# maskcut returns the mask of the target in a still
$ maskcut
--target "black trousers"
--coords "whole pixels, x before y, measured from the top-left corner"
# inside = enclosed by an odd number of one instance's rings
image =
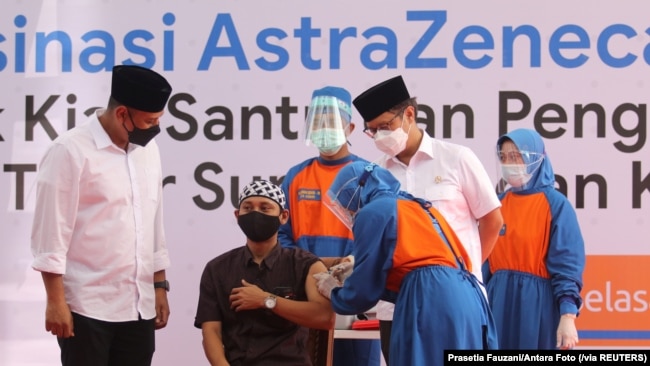
[[[75,336],[68,338],[57,338],[61,351],[61,361],[63,366],[150,366],[155,348],[155,319],[123,322],[108,322],[89,318],[72,312]]]

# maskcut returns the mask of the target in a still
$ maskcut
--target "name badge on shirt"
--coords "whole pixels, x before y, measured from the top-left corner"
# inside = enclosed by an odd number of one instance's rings
[[[316,189],[300,188],[297,193],[298,199],[298,201],[304,200],[319,201],[321,200],[321,193],[320,189]]]

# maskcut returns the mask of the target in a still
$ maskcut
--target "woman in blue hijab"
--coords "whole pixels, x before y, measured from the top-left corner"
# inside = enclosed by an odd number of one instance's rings
[[[541,137],[536,131],[528,129],[516,129],[500,137],[497,142],[497,152],[507,190],[499,194],[502,205],[501,210],[504,220],[504,225],[493,251],[483,267],[489,301],[496,324],[500,349],[571,349],[578,343],[578,336],[574,320],[583,301],[580,295],[585,259],[585,252],[583,240],[575,211],[565,196],[555,189],[555,176]]]

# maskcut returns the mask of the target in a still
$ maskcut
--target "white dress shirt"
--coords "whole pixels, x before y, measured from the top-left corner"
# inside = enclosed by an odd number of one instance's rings
[[[65,297],[72,311],[94,319],[116,322],[137,320],[139,315],[145,320],[156,317],[153,273],[168,268],[170,263],[163,228],[162,191],[162,176],[159,150],[154,140],[143,147],[129,143],[127,152],[113,144],[97,118],[105,110],[99,110],[85,123],[59,136],[45,154],[39,166],[36,203],[31,244],[34,260],[32,265],[35,270],[63,275]]]
[[[417,197],[429,200],[445,218],[460,240],[471,258],[473,274],[482,282],[481,261],[482,253],[477,220],[500,206],[500,202],[488,174],[477,156],[468,147],[431,138],[425,131],[419,147],[407,166],[394,157],[385,156],[377,163],[389,170],[401,184],[401,189]],[[392,320],[394,304],[381,301],[377,306],[377,318],[381,320]]]

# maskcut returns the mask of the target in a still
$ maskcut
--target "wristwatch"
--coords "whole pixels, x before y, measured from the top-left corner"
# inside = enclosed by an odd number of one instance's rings
[[[170,285],[168,280],[162,280],[164,281],[154,282],[154,288],[162,288],[166,290],[168,293],[170,290]]]
[[[276,305],[277,301],[276,300],[276,296],[274,295],[270,295],[264,299],[264,306],[268,309],[273,309]]]

